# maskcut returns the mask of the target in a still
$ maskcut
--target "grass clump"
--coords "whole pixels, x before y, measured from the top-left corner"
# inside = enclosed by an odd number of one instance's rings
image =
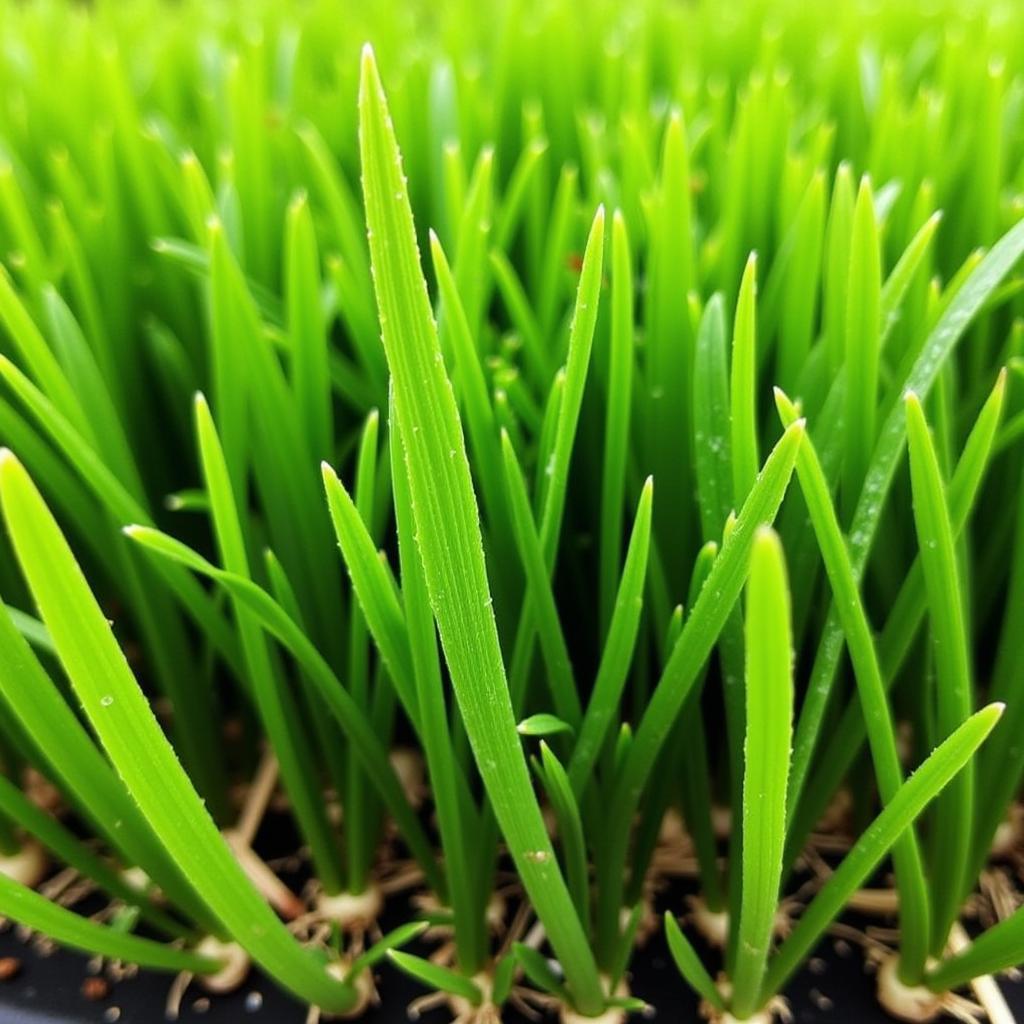
[[[878,973],[882,1007],[912,1020],[938,1015],[965,984],[998,1016],[990,975],[1024,962],[1019,911],[965,938],[981,875],[1023,840],[1013,831],[1022,773],[1024,544],[1021,492],[1024,137],[1019,129],[1024,38],[1011,6],[738,4],[595,4],[584,20],[565,2],[346,12],[326,0],[296,9],[5,3],[0,132],[0,502],[8,534],[0,564],[0,912],[81,950],[229,985],[251,959],[318,1013],[356,1016],[374,997],[372,973],[386,958],[464,1022],[539,1007],[573,1021],[645,1010],[628,972],[662,914],[670,953],[713,1019],[766,1021],[782,1009],[786,986],[845,908],[867,906],[873,884],[900,925]],[[109,897],[115,923],[97,922],[37,894],[43,847]],[[260,827],[273,803],[298,836],[307,882],[272,871]],[[411,890],[407,924],[381,935],[385,902]],[[691,914],[676,882],[682,863],[692,865]]]

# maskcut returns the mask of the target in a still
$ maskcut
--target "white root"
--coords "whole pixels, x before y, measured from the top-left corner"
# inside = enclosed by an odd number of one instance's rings
[[[362,893],[356,894],[345,892],[333,895],[321,894],[316,898],[316,910],[319,918],[335,923],[348,932],[365,932],[374,925],[383,909],[384,901],[382,892],[377,885],[371,884]]]
[[[45,878],[49,868],[49,860],[42,846],[34,840],[26,840],[20,848],[12,854],[0,857],[0,874],[31,888],[35,888]]]
[[[317,1020],[346,1020],[358,1018],[363,1015],[366,1011],[376,1000],[376,992],[371,971],[363,970],[349,982],[356,992],[356,1001],[352,1008],[342,1013],[328,1014],[321,1010],[316,1010]],[[337,960],[328,965],[326,969],[328,974],[340,981],[344,980],[350,967],[349,963],[345,960]]]
[[[248,974],[251,963],[249,956],[239,944],[232,942],[224,942],[213,936],[207,936],[196,946],[196,951],[199,955],[223,961],[224,965],[220,970],[212,974],[198,976],[198,981],[203,988],[212,993],[222,994],[234,991],[242,985]]]
[[[922,985],[914,986],[905,985],[898,976],[898,956],[890,955],[883,960],[879,968],[877,978],[877,996],[880,1004],[890,1016],[900,1020],[918,1024],[936,1019],[944,1011],[943,998]]]

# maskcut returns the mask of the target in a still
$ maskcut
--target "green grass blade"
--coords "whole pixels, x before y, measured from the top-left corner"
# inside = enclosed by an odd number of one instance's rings
[[[669,951],[681,975],[696,993],[718,1012],[724,1014],[726,1010],[725,1001],[692,945],[685,936],[671,913],[666,911],[664,918],[664,924]]]
[[[320,296],[320,270],[316,236],[306,194],[300,192],[290,204],[287,211],[285,249],[286,308],[285,313],[291,357],[291,381],[297,406],[301,414],[310,453],[316,459],[328,458],[332,454],[333,424],[327,338]]]
[[[761,528],[754,539],[747,587],[746,628],[747,673],[746,739],[744,750],[742,876],[742,899],[731,1003],[732,1012],[742,1020],[757,1010],[761,984],[771,942],[778,903],[785,832],[786,792],[793,712],[792,646],[788,589],[783,551],[777,536],[770,528]]]
[[[914,515],[927,597],[936,673],[936,724],[939,740],[947,737],[970,715],[973,705],[970,658],[955,544],[941,472],[919,399],[911,392],[905,398]],[[966,876],[970,852],[973,811],[973,765],[969,765],[941,796],[935,808],[932,863],[934,920],[932,927],[932,953],[939,956],[944,951],[950,927],[957,917],[971,881]]]
[[[268,643],[259,623],[245,607],[236,602],[235,608],[243,654],[248,669],[247,678],[272,748],[278,758],[283,786],[289,797],[302,835],[309,844],[317,875],[329,894],[337,893],[342,885],[338,864],[338,851],[319,791],[316,771],[309,748],[300,735],[297,712],[290,691],[284,686],[274,665]],[[250,574],[246,544],[225,456],[209,407],[200,393],[194,401],[196,430],[205,489],[209,497],[213,530],[222,563],[227,572],[247,578]]]
[[[860,494],[875,445],[877,417],[880,340],[880,309],[882,278],[880,249],[874,197],[870,183],[866,177],[861,183],[854,209],[847,295],[846,342],[845,360],[846,372],[846,394],[845,417],[846,444],[844,453],[842,497],[849,518]]]
[[[194,936],[191,931],[152,903],[145,893],[128,885],[114,869],[53,817],[24,795],[18,787],[5,777],[0,777],[0,813],[33,836],[58,858],[85,877],[92,880],[113,897],[138,908],[143,918],[159,931],[170,938],[187,939]]]
[[[527,582],[527,592],[532,605],[542,650],[547,668],[548,683],[555,712],[574,729],[578,728],[583,715],[567,645],[563,633],[544,555],[535,526],[524,479],[514,450],[507,433],[502,431],[502,448],[505,482],[517,546]]]
[[[733,471],[733,507],[739,507],[747,496],[757,476],[760,463],[758,448],[756,393],[757,356],[755,348],[757,273],[757,255],[752,253],[747,261],[741,282],[735,315],[731,368],[730,400],[731,404],[731,455]]]
[[[24,574],[89,721],[147,821],[200,896],[235,939],[281,983],[309,1002],[341,1012],[354,1004],[355,992],[327,976],[323,963],[300,947],[249,883],[188,780],[136,682],[111,631],[55,521],[22,467],[9,452],[0,457],[0,499],[8,529]]]
[[[937,992],[949,991],[969,984],[973,979],[988,974],[995,974],[1018,966],[1024,958],[1024,909],[1018,909],[1012,915],[989,928],[973,941],[966,950],[941,962],[929,975],[927,981],[928,986]]]
[[[432,990],[449,993],[468,1001],[471,1006],[480,1006],[483,1001],[483,995],[479,987],[471,980],[447,968],[420,957],[394,950],[390,950],[387,955],[389,960],[397,967]]]
[[[393,767],[372,723],[344,688],[330,666],[298,625],[266,592],[251,580],[221,570],[179,541],[152,528],[128,525],[124,530],[129,537],[155,553],[214,580],[245,604],[257,617],[264,629],[276,637],[299,663],[354,747],[362,751],[365,771],[376,786],[411,851],[431,885],[438,889],[443,888],[431,845],[427,840],[422,826],[408,802]]]
[[[721,293],[715,293],[706,305],[696,337],[693,407],[697,494],[704,541],[718,540],[722,534],[726,518],[733,507],[734,486],[732,472],[730,425],[729,374],[724,308]]]
[[[912,391],[922,399],[927,395],[938,373],[975,317],[1024,253],[1024,220],[1008,231],[984,258],[974,266],[948,302],[929,333],[904,381],[903,392]],[[857,581],[861,578],[906,441],[905,410],[897,406],[892,409],[883,423],[848,533],[852,567]],[[822,633],[808,694],[801,709],[796,731],[790,789],[799,796],[817,742],[822,721],[843,650],[842,627],[833,609]]]
[[[372,52],[367,48],[363,54],[360,93],[360,144],[368,228],[384,345],[394,383],[394,403],[408,470],[420,552],[429,593],[462,716],[497,817],[526,888],[565,970],[577,1008],[583,1013],[599,1013],[604,1003],[596,966],[546,834],[516,730],[489,592],[476,502],[458,413],[444,366],[418,254],[412,215],[394,134]]]
[[[542,741],[540,745],[541,758],[538,769],[556,818],[565,867],[567,883],[585,930],[589,931],[590,921],[590,898],[588,862],[581,815],[565,769],[546,742]]]
[[[600,526],[600,609],[602,630],[607,631],[613,615],[620,569],[626,469],[629,448],[634,356],[634,284],[627,227],[621,210],[613,213],[611,252],[612,293],[611,298],[611,330],[607,376],[608,388],[603,455]]]
[[[747,575],[750,554],[757,528],[773,521],[789,483],[804,430],[802,420],[788,428],[768,458],[719,554],[652,694],[611,797],[607,819],[612,825],[603,855],[598,864],[602,914],[598,921],[603,949],[612,943],[618,920],[621,887],[627,856],[631,821],[649,777],[676,718],[730,614]]]
[[[580,798],[606,740],[623,692],[636,645],[642,609],[652,521],[653,482],[649,477],[642,491],[635,516],[612,618],[594,685],[569,764],[568,771],[574,793]]]
[[[968,762],[997,722],[1002,712],[1002,705],[993,704],[974,714],[935,750],[906,782],[855,844],[804,912],[791,933],[770,962],[761,997],[762,1005],[779,992],[820,940],[825,931],[856,891],[870,875],[887,851],[930,801],[934,799]]]
[[[151,940],[125,933],[115,928],[97,923],[64,908],[0,873],[0,914],[49,937],[61,944],[83,952],[133,964],[145,969],[203,974],[215,972],[221,965],[218,961]]]
[[[880,794],[886,804],[894,798],[903,782],[895,728],[869,622],[862,603],[843,536],[822,468],[810,438],[806,438],[797,457],[797,474],[832,589],[833,599],[845,634],[858,690],[859,712],[865,722]],[[928,954],[930,905],[920,853],[912,828],[895,845],[894,856],[900,900],[901,958],[901,979],[908,984],[918,984]],[[796,419],[796,409],[784,394],[776,390],[776,400],[784,425]],[[789,809],[790,821],[796,808],[791,800]]]

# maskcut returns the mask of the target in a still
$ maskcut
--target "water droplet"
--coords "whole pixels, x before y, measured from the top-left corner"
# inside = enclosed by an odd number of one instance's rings
[[[104,695],[100,700],[101,706],[106,707],[110,707],[114,702],[113,696],[108,695]]]

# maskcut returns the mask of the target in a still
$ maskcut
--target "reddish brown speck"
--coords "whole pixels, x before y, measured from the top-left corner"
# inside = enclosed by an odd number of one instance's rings
[[[22,964],[19,958],[9,956],[0,958],[0,981],[7,981],[16,977],[20,972]]]
[[[110,989],[109,983],[103,977],[91,977],[84,980],[81,987],[81,993],[84,998],[90,1001],[96,1002],[104,999],[109,995]]]

